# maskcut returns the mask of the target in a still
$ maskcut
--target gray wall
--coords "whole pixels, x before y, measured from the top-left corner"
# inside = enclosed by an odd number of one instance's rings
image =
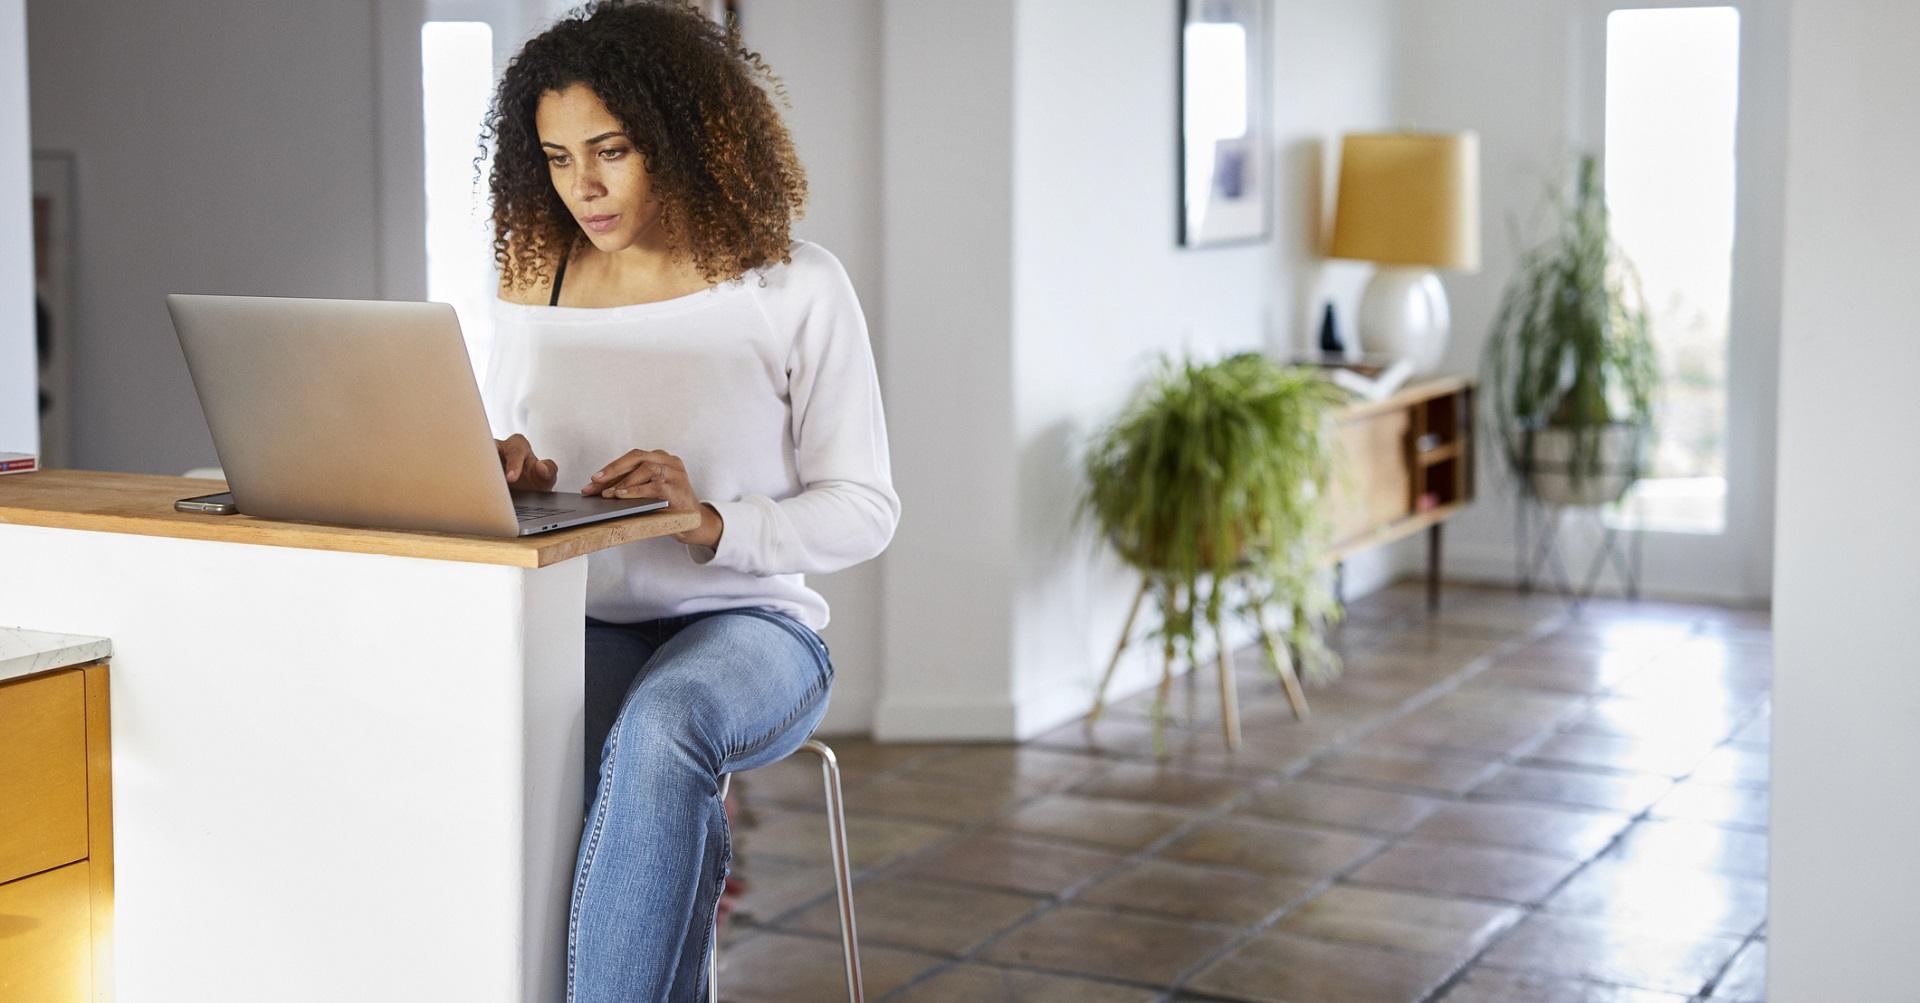
[[[1920,801],[1920,676],[1911,625],[1920,601],[1920,523],[1912,505],[1920,484],[1912,462],[1911,431],[1920,425],[1920,397],[1912,390],[1920,356],[1911,268],[1920,258],[1920,192],[1911,171],[1920,154],[1920,123],[1908,106],[1920,82],[1911,42],[1920,35],[1920,7],[1905,0],[1797,0],[1792,13],[1787,206],[1778,492],[1769,997],[1785,1001],[1896,1001],[1916,998],[1912,958],[1920,928]]]
[[[878,364],[885,374],[888,353],[881,245],[879,39],[881,23],[880,0],[784,0],[752,4],[742,24],[744,43],[760,52],[787,88],[792,104],[782,111],[809,179],[809,206],[796,234],[829,249],[845,265],[864,309]],[[833,619],[822,637],[831,648],[836,669],[834,695],[820,730],[827,734],[868,731],[880,684],[880,611],[883,562],[873,561],[845,571],[808,579],[830,604]],[[893,386],[882,385],[889,411],[894,411]],[[902,444],[895,435],[896,464]]]
[[[30,179],[28,149],[28,83],[25,68],[24,8],[20,0],[0,0],[0,452],[36,452],[39,448],[35,354],[33,338],[33,284],[30,213]]]
[[[373,297],[379,273],[372,3],[293,0],[146,0],[136,3],[30,0],[27,10],[33,147],[72,152],[77,163],[73,467],[173,474],[217,460],[164,307],[167,292]]]
[[[875,734],[884,740],[937,734],[1010,737],[1014,729],[1009,658],[1016,477],[1012,399],[1014,0],[986,0],[968,6],[893,2],[883,8],[882,197],[887,298],[883,317],[890,336],[882,375],[902,517],[893,544],[882,558],[884,685],[875,714]]]

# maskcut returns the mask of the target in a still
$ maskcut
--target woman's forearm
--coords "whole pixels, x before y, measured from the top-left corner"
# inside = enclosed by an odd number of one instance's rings
[[[714,506],[710,503],[702,502],[700,508],[702,520],[700,526],[681,539],[686,544],[716,549],[724,532],[724,520]]]

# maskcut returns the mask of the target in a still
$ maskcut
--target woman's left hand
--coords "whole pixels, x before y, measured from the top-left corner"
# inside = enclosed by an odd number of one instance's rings
[[[711,547],[717,546],[723,527],[721,517],[713,507],[702,503],[692,485],[683,461],[664,451],[635,449],[617,458],[591,476],[590,483],[580,489],[583,495],[616,498],[656,497],[669,501],[667,511],[700,513],[702,520],[698,528],[673,535],[682,543]]]

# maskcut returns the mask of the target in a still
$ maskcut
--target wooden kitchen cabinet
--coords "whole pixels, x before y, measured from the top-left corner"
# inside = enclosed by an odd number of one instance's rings
[[[107,660],[0,680],[0,1003],[61,1003],[111,1000],[112,836]]]

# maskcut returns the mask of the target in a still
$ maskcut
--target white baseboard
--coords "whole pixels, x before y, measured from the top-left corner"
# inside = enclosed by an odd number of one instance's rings
[[[1449,544],[1443,557],[1443,580],[1462,583],[1514,587],[1519,583],[1519,575],[1514,553],[1508,548],[1480,546],[1458,546]],[[1736,583],[1712,573],[1711,569],[1704,569],[1696,580],[1662,582],[1657,585],[1649,583],[1643,570],[1640,594],[1643,599],[1688,602],[1703,602],[1747,608],[1765,602],[1746,594]],[[1598,595],[1611,597],[1619,594],[1618,578],[1610,567],[1602,576]],[[1535,581],[1535,590],[1552,590],[1551,582]]]
[[[872,735],[877,742],[970,741],[1011,741],[1017,733],[1018,712],[1011,699],[1000,697],[984,697],[964,700],[944,699],[882,699],[875,708],[872,719]]]

